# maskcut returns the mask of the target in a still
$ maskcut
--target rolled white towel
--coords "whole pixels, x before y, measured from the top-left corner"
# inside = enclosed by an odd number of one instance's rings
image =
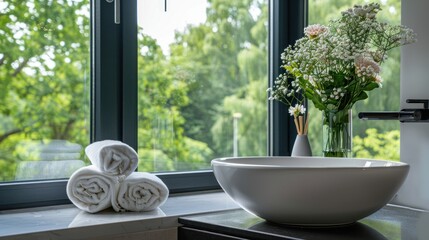
[[[112,199],[116,192],[119,183],[116,177],[103,174],[97,167],[92,165],[83,167],[73,173],[68,182],[66,190],[68,197],[74,205],[80,209],[90,213],[98,212],[107,208],[111,207]]]
[[[128,145],[122,142],[113,140],[105,140],[101,141],[95,142],[89,145],[85,148],[85,152],[92,164],[96,166],[103,172],[110,175],[121,176],[125,177],[130,175],[131,173],[135,171],[138,165],[138,156],[135,150]]]
[[[161,179],[154,175],[146,172],[134,172],[123,181],[119,185],[117,193],[112,202],[112,206],[114,210],[118,212],[123,211],[150,211],[155,209],[165,203],[168,197],[169,193],[167,186],[163,183]]]

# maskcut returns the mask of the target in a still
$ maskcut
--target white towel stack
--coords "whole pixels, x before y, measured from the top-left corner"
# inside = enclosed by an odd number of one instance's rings
[[[93,165],[83,167],[73,173],[68,182],[67,187],[67,194],[72,203],[80,209],[90,213],[98,212],[112,206],[115,211],[150,211],[155,209],[164,204],[169,194],[168,189],[161,179],[152,174],[144,172],[134,172],[138,164],[138,155],[131,147],[126,144],[119,141],[108,140],[95,142],[86,147],[85,152]]]

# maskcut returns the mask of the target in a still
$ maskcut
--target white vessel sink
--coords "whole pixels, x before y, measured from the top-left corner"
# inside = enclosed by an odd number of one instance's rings
[[[325,226],[350,224],[375,212],[388,203],[403,183],[409,171],[409,165],[405,163],[364,159],[340,158],[305,157],[245,157],[243,158],[223,158],[211,160],[212,165],[216,179],[227,194],[244,209],[268,221],[283,224],[313,226]]]

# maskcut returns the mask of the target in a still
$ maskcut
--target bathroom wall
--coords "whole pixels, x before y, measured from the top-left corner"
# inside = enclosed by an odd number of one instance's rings
[[[425,0],[402,0],[402,24],[411,28],[417,33],[417,42],[413,44],[402,47],[401,58],[401,108],[413,108],[417,105],[405,103],[406,99],[414,98],[419,99],[429,99],[429,28],[427,24],[429,21],[429,16],[428,12],[429,6],[429,1]],[[401,123],[401,161],[409,163],[411,167],[410,172],[405,183],[398,193],[395,202],[402,205],[429,210],[429,123]],[[422,107],[420,104],[416,107]]]

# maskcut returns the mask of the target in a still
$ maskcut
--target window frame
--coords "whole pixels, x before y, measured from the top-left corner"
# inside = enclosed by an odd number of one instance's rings
[[[91,14],[90,18],[91,26],[91,113],[90,119],[91,125],[90,142],[106,139],[115,139],[120,140],[137,149],[137,54],[137,0],[121,1],[121,24],[115,24],[113,20],[114,4],[101,0],[90,0]],[[269,0],[269,50],[269,66],[268,87],[272,86],[275,79],[281,72],[281,64],[280,55],[284,48],[293,43],[303,35],[302,30],[307,24],[307,0],[300,1],[292,0]],[[0,210],[44,206],[70,203],[66,193],[67,178],[56,180],[0,183]],[[292,123],[293,119],[289,115],[285,105],[273,101],[268,101],[268,155],[273,156],[289,156],[291,152],[296,133]],[[166,183],[172,193],[220,189],[212,170],[199,171],[160,173],[155,174]]]
[[[280,74],[285,73],[285,69],[281,68],[282,62],[280,56],[286,47],[293,44],[304,35],[303,28],[307,26],[308,0],[297,1],[269,0],[269,15],[269,83],[268,87],[272,88],[275,80]],[[290,156],[297,133],[294,123],[293,117],[289,115],[287,106],[277,101],[268,101],[268,118],[269,122],[268,127],[269,138],[268,143],[269,156]]]

